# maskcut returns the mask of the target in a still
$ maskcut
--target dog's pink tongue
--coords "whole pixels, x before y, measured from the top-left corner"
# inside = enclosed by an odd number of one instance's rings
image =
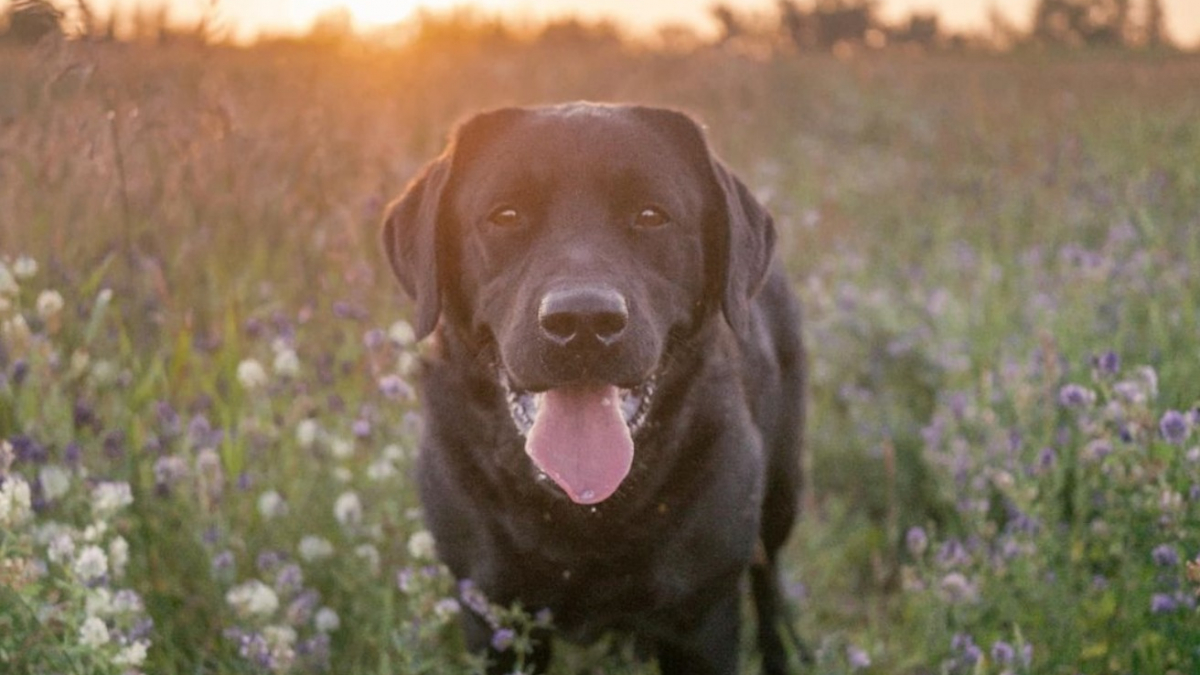
[[[630,470],[633,457],[633,441],[622,414],[618,389],[613,386],[572,386],[549,390],[542,395],[535,421],[527,436],[525,450],[537,466],[557,483],[574,502],[581,504],[593,504],[605,500],[615,492]]]

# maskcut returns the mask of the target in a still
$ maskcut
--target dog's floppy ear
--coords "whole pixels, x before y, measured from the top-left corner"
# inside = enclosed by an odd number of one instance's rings
[[[383,243],[391,268],[406,292],[416,303],[416,317],[415,333],[418,340],[428,336],[436,327],[441,309],[441,304],[437,255],[437,236],[442,194],[450,175],[451,155],[449,150],[439,158],[428,164],[408,186],[402,195],[388,206],[382,230]]]
[[[727,322],[736,331],[741,332],[745,330],[750,319],[750,301],[759,291],[767,275],[775,244],[776,234],[772,217],[740,180],[719,161],[712,157],[711,165],[714,178],[722,193],[726,220],[724,260],[717,261],[718,266],[723,263],[722,309]]]
[[[455,165],[477,154],[481,145],[527,112],[517,108],[502,108],[474,115],[456,128],[446,149],[440,157],[429,163],[407,187],[402,195],[388,206],[382,232],[384,246],[391,268],[407,293],[416,302],[416,325],[414,329],[418,340],[428,336],[437,326],[442,307],[442,280],[447,260],[438,258],[447,252],[442,214],[443,197]]]
[[[671,110],[642,107],[635,111],[656,127],[676,138],[682,148],[705,175],[715,211],[709,215],[705,237],[709,306],[716,306],[718,297],[726,322],[739,333],[745,330],[750,319],[750,303],[763,284],[770,264],[776,237],[772,218],[744,184],[711,152],[700,126],[689,115]]]

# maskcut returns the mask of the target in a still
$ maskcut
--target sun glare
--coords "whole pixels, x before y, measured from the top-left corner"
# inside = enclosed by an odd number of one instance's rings
[[[297,22],[304,24],[310,23],[316,18],[325,13],[343,8],[349,12],[356,28],[366,28],[397,23],[407,18],[420,8],[439,9],[453,4],[453,0],[302,0],[293,4],[297,15]]]

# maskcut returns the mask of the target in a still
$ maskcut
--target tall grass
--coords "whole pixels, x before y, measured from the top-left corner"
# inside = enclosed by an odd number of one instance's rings
[[[8,440],[0,471],[9,509],[0,538],[0,663],[14,672],[123,672],[147,643],[145,672],[471,672],[453,625],[456,612],[481,611],[493,619],[499,641],[520,650],[533,625],[553,618],[495,606],[447,578],[431,559],[407,473],[417,429],[409,380],[416,353],[375,239],[380,208],[441,145],[453,122],[480,108],[575,99],[630,100],[685,108],[706,122],[714,144],[778,215],[780,248],[806,304],[812,371],[806,514],[790,547],[788,571],[803,631],[818,648],[817,673],[1197,672],[1200,661],[1195,595],[1200,575],[1200,464],[1195,407],[1200,398],[1200,64],[1186,57],[866,56],[846,61],[812,55],[759,60],[711,50],[682,56],[601,46],[355,53],[292,47],[206,51],[70,44],[0,54],[0,254],[11,285],[0,284],[0,437]],[[618,644],[561,653],[557,672],[648,672]],[[78,563],[88,546],[106,553],[106,575]],[[127,485],[133,502],[114,506],[104,486]]]

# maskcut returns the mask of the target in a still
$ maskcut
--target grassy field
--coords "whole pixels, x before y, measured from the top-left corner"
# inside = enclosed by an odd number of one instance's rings
[[[638,101],[684,108],[706,121],[713,143],[777,215],[782,252],[806,305],[812,373],[806,514],[789,548],[787,572],[801,630],[818,652],[815,674],[1200,673],[1200,75],[1195,57],[1096,55],[777,57],[762,61],[713,50],[684,56],[603,47],[459,48],[361,55],[293,47],[237,51],[68,44],[0,54],[0,578],[0,670],[6,673],[467,673],[477,666],[463,651],[453,621],[464,610],[494,614],[497,643],[521,650],[538,608],[492,608],[469,587],[457,587],[433,561],[407,474],[419,425],[410,381],[417,353],[376,240],[380,212],[462,116],[483,107],[579,99]],[[555,673],[651,673],[618,643],[560,652]]]

